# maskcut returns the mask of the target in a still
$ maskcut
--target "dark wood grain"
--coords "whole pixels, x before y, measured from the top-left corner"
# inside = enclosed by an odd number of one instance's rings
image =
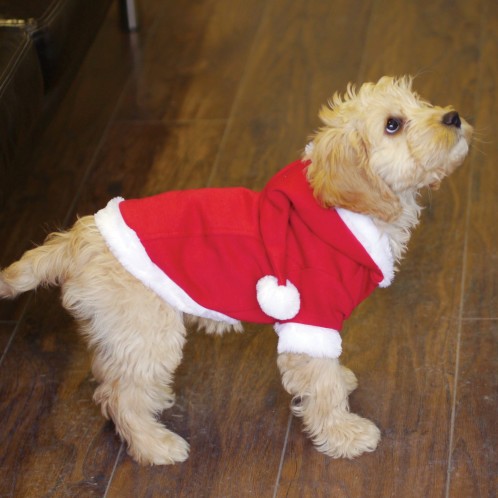
[[[158,121],[150,122],[120,121],[114,123],[110,126],[100,153],[96,158],[95,165],[88,179],[88,186],[84,191],[76,209],[78,213],[91,213],[104,206],[110,198],[119,195],[127,198],[152,194],[172,189],[199,188],[204,186],[210,174],[225,128],[225,121],[207,121],[164,124]]]
[[[498,387],[498,359],[496,353],[498,346],[498,320],[469,320],[464,322],[462,332],[459,379],[457,385],[458,395],[455,410],[455,423],[452,453],[451,458],[449,496],[495,497],[498,489],[498,431],[496,421],[496,411]]]
[[[496,158],[498,154],[498,145],[495,131],[498,124],[498,105],[496,101],[496,86],[498,82],[498,69],[496,64],[497,48],[496,33],[498,29],[498,7],[494,1],[485,2],[483,34],[479,70],[479,83],[477,96],[476,123],[477,141],[471,157],[473,170],[473,176],[469,191],[470,200],[469,213],[469,227],[465,282],[464,317],[498,318],[498,263],[497,258],[498,236],[498,226],[495,222],[498,193],[498,175]]]
[[[472,118],[481,138],[466,164],[436,192],[422,194],[427,207],[396,280],[389,289],[380,290],[358,308],[344,330],[344,362],[356,372],[361,385],[351,398],[351,409],[377,422],[384,436],[377,451],[352,461],[332,460],[317,452],[302,432],[300,421],[289,418],[289,398],[281,387],[276,365],[276,338],[271,327],[248,326],[246,332],[218,338],[191,331],[175,384],[177,404],[161,416],[164,423],[189,441],[192,453],[186,463],[167,467],[141,467],[134,463],[91,399],[95,385],[89,370],[89,357],[73,323],[59,305],[56,291],[39,291],[11,303],[0,302],[0,347],[4,355],[0,367],[0,496],[215,497],[327,496],[340,497],[496,497],[496,291],[496,165],[498,153],[492,132],[496,127],[497,8],[492,0],[422,2],[283,0],[245,2],[224,0],[176,1],[142,0],[140,33],[129,36],[116,30],[117,12],[113,7],[91,51],[58,111],[53,115],[31,155],[31,174],[12,192],[6,209],[0,213],[0,263],[4,266],[52,228],[72,222],[76,215],[95,211],[116,195],[134,197],[171,189],[240,185],[260,189],[273,173],[297,157],[318,122],[317,110],[335,90],[343,91],[348,81],[374,80],[383,74],[417,73],[416,88],[433,102],[455,105],[462,114]]]
[[[107,443],[114,440],[113,429],[103,423],[98,409],[91,401],[93,384],[90,380],[88,356],[82,343],[77,337],[73,321],[60,308],[56,293],[46,291],[39,294],[16,336],[0,368],[0,418],[2,422],[2,441],[0,455],[3,477],[0,481],[0,496],[67,496],[70,490],[86,490],[87,496],[102,496],[107,482],[101,475],[109,475],[113,465],[112,453],[116,457],[117,449]]]
[[[278,0],[270,4],[247,64],[246,76],[235,106],[225,140],[210,185],[245,185],[261,187],[273,173],[301,155],[308,137],[319,124],[317,117],[318,110],[337,88],[344,89],[348,81],[354,79],[361,56],[370,6],[370,2],[334,2]]]
[[[498,125],[495,91],[498,78],[496,63],[497,47],[495,32],[498,27],[498,10],[496,2],[485,2],[483,34],[479,70],[479,84],[476,96],[476,126],[479,140],[471,156],[472,176],[468,190],[470,199],[468,215],[468,227],[462,315],[469,318],[463,320],[461,327],[460,359],[458,377],[455,386],[455,400],[454,423],[449,473],[448,496],[492,497],[497,495],[498,457],[496,451],[498,444],[498,428],[495,420],[498,388],[497,362],[498,332],[497,268],[496,259],[498,243],[498,230],[494,221],[498,192],[498,176],[496,171],[497,143],[491,137],[493,129]]]
[[[144,46],[140,56],[139,70],[131,80],[118,114],[119,119],[144,119],[167,120],[190,119],[224,119],[230,114],[232,104],[245,70],[247,58],[265,6],[265,2],[256,0],[249,3],[242,0],[203,0],[196,2],[171,2],[163,8],[160,28],[155,31]]]

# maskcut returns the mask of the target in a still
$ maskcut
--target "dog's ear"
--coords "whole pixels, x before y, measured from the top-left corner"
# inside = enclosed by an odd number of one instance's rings
[[[328,127],[319,131],[313,142],[313,148],[310,155],[311,163],[307,171],[308,179],[316,197],[325,207],[340,207],[356,212],[373,216],[390,223],[401,215],[401,206],[399,200],[392,190],[371,169],[368,162],[367,146],[363,141],[360,135],[355,129],[347,130],[342,127]]]

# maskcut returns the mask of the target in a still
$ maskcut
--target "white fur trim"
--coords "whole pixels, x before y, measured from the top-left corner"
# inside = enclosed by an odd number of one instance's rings
[[[372,259],[380,269],[384,277],[379,284],[380,287],[386,287],[390,285],[394,277],[394,260],[388,238],[387,234],[381,232],[375,225],[373,221],[370,217],[341,208],[336,208],[337,212],[343,221],[365,249]]]
[[[205,308],[192,299],[188,294],[164,273],[149,257],[135,231],[128,227],[122,217],[119,205],[124,199],[118,197],[111,200],[106,207],[95,214],[95,221],[98,228],[111,251],[125,269],[172,306],[183,312],[201,317],[233,324],[239,323],[238,321],[221,313]]]
[[[276,323],[274,328],[279,337],[278,344],[278,353],[297,353],[306,354],[313,357],[317,357],[338,358],[342,352],[342,340],[338,331],[331,329],[315,326],[289,322],[284,324]]]
[[[278,284],[278,279],[274,276],[268,275],[260,279],[257,283],[256,287],[258,303],[265,314],[279,320],[286,320],[291,319],[298,314],[300,307],[300,295],[298,290],[288,279],[285,286]]]

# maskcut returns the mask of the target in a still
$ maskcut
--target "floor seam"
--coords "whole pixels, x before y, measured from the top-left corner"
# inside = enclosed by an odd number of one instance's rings
[[[284,443],[282,449],[278,470],[274,488],[273,498],[276,498],[280,484],[281,477],[285,458],[287,451],[291,425],[292,425],[293,415],[289,411],[288,421],[285,434]]]

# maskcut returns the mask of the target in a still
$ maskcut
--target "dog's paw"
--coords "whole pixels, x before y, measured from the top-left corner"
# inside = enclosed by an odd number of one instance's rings
[[[138,443],[136,442],[128,447],[128,451],[129,455],[140,464],[145,465],[169,465],[185,461],[188,457],[189,453],[189,444],[182,438],[173,432],[163,429],[160,434],[156,434],[156,437],[147,441],[143,440]]]
[[[374,423],[353,413],[344,412],[340,417],[324,427],[322,431],[312,434],[312,439],[318,450],[329,456],[336,458],[354,458],[365,452],[370,452],[375,450],[380,440],[381,435],[379,430]]]

